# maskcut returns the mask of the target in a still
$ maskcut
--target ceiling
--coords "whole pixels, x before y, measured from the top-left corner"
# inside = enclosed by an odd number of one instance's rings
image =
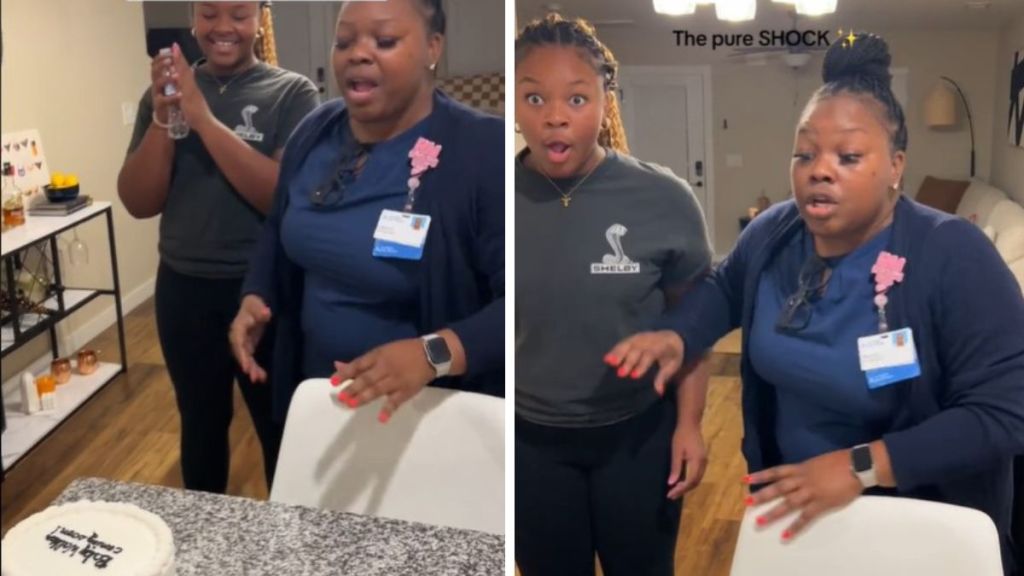
[[[1024,0],[989,0],[988,8],[977,10],[969,8],[965,5],[976,0],[838,0],[837,13],[828,16],[813,18],[801,16],[796,23],[798,28],[828,29],[851,28],[873,31],[901,29],[998,29],[1012,19],[1024,14]],[[758,0],[758,11],[755,21],[740,24],[720,22],[715,16],[714,6],[698,6],[696,15],[673,17],[655,14],[651,0],[516,0],[517,21],[522,23],[545,14],[553,2],[560,5],[562,14],[568,16],[581,16],[596,23],[598,27],[679,28],[709,32],[721,30],[744,31],[792,27],[793,8],[789,5],[775,3],[770,0]]]

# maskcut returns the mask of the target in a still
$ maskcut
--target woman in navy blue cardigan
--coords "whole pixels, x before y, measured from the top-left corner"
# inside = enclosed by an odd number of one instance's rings
[[[243,302],[231,330],[232,345],[241,366],[255,381],[271,380],[276,418],[284,419],[293,390],[303,378],[332,376],[333,382],[352,381],[338,396],[353,408],[386,396],[379,418],[384,423],[401,404],[429,384],[503,396],[504,268],[504,122],[457,104],[433,88],[433,71],[441,53],[445,21],[439,0],[400,0],[380,3],[345,3],[339,14],[333,64],[344,99],[326,103],[304,120],[286,146],[274,205],[242,290]],[[384,214],[407,226],[406,237],[427,231],[420,255],[416,246],[397,247],[405,257],[394,258],[395,244],[388,250],[380,233]],[[254,361],[258,346],[272,346],[272,364],[265,368]]]
[[[794,199],[773,207],[750,223],[730,255],[665,317],[658,330],[633,336],[612,350],[616,366],[646,371],[653,363],[674,367],[705,352],[730,330],[743,328],[742,364],[744,432],[742,449],[751,473],[744,481],[756,489],[746,504],[776,503],[757,523],[766,526],[793,512],[800,512],[780,536],[790,540],[822,513],[842,507],[864,492],[921,498],[976,508],[991,516],[1000,536],[1006,574],[1015,574],[1010,533],[1014,455],[1024,453],[1024,307],[1019,287],[987,238],[974,225],[903,198],[898,190],[906,157],[907,132],[901,107],[891,93],[888,49],[882,38],[861,34],[851,44],[835,44],[824,57],[824,84],[809,101],[798,126],[791,170]]]

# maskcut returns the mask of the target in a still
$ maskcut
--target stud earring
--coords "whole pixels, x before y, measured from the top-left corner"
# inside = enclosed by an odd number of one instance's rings
[[[436,63],[431,63],[428,68],[429,70],[434,71],[436,68]]]

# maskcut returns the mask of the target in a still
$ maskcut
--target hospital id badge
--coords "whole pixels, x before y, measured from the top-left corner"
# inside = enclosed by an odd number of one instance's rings
[[[859,338],[858,345],[860,368],[864,371],[869,389],[875,389],[917,377],[921,372],[914,343],[912,329],[904,328],[886,333]]]
[[[419,214],[389,210],[383,210],[374,233],[374,241],[373,256],[381,258],[390,258],[410,260],[421,260],[422,254],[431,220],[430,216]]]

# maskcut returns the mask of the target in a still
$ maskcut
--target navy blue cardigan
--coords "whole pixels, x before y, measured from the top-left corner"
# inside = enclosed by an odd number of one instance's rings
[[[504,396],[504,124],[501,119],[474,111],[435,91],[433,116],[424,136],[442,146],[439,165],[422,175],[413,210],[433,217],[422,259],[417,327],[422,335],[448,327],[458,335],[466,352],[467,372],[464,376],[438,379],[434,385]],[[274,204],[252,258],[241,294],[258,294],[273,311],[272,329],[264,336],[272,339],[270,367],[266,367],[273,390],[273,408],[275,419],[284,420],[293,391],[304,377],[301,367],[303,338],[301,323],[304,271],[287,257],[280,241],[280,226],[290,197],[288,187],[312,147],[339,124],[349,119],[341,99],[326,103],[306,117],[293,134],[284,150]]]
[[[900,494],[972,507],[991,515],[1001,536],[1007,574],[1013,573],[1009,534],[1013,483],[1012,456],[1024,452],[1024,299],[1017,284],[991,243],[974,225],[902,197],[896,205],[889,251],[907,258],[904,281],[889,290],[889,320],[892,328],[912,327],[922,372],[921,376],[899,385],[903,394],[900,411],[883,434]],[[750,361],[748,341],[759,277],[773,257],[804,225],[793,200],[775,206],[751,222],[728,257],[663,318],[660,326],[677,331],[684,339],[687,360],[701,355],[732,329],[743,327],[742,379],[744,424],[743,453],[752,472],[782,463],[774,436],[775,390],[755,373]]]

